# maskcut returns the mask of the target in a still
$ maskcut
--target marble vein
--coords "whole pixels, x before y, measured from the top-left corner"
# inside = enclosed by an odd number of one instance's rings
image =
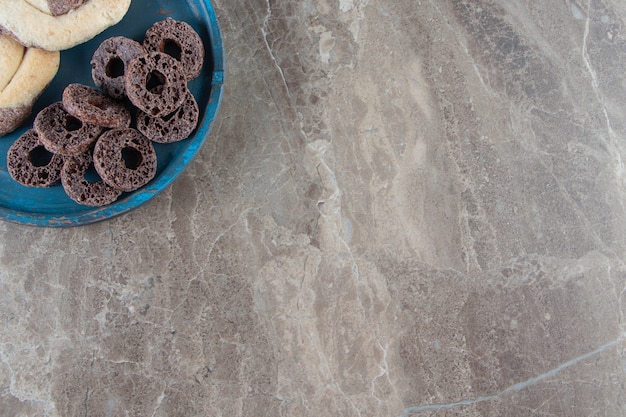
[[[284,72],[279,63],[269,42],[268,37],[269,34],[268,31],[269,22],[272,17],[272,10],[270,0],[266,0],[266,15],[262,24],[261,29],[265,47],[266,48],[275,67],[280,76],[283,85],[287,94],[287,96],[291,96],[290,92]]]
[[[617,337],[616,339],[605,344],[592,351],[572,359],[545,373],[513,385],[497,393],[480,396],[475,398],[456,401],[444,404],[428,404],[408,407],[397,417],[409,417],[414,414],[426,411],[435,411],[452,409],[456,408],[494,400],[515,392],[521,391],[555,377],[562,372],[578,364],[619,346],[626,340],[626,331]]]

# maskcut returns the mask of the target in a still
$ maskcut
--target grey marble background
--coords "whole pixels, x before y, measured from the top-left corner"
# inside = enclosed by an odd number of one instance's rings
[[[0,222],[0,416],[295,416],[626,416],[626,240],[626,3],[620,0],[464,0],[214,0],[227,52],[227,78],[222,107],[209,139],[185,174],[161,196],[127,215],[85,227],[51,230]]]

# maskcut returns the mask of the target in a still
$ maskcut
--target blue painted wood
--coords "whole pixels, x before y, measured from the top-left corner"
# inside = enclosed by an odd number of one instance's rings
[[[50,85],[35,104],[31,118],[18,130],[0,139],[0,219],[35,226],[58,227],[78,226],[105,220],[132,210],[148,201],[165,189],[181,174],[198,152],[209,135],[221,102],[225,68],[224,52],[220,28],[210,0],[133,0],[127,14],[121,22],[105,31],[92,40],[69,50],[61,52],[61,62],[59,71]],[[190,82],[189,87],[199,104],[201,117],[196,131],[190,138],[173,144],[155,144],[158,160],[157,176],[144,187],[134,192],[124,194],[112,205],[96,208],[79,205],[67,196],[60,185],[45,189],[26,187],[14,181],[7,172],[6,155],[9,147],[22,133],[32,126],[34,115],[45,106],[61,99],[62,92],[67,84],[77,82],[92,86],[90,60],[93,53],[103,40],[112,36],[125,36],[142,42],[145,31],[154,23],[169,16],[178,20],[186,21],[199,33],[204,42],[206,52],[204,65],[200,76]]]

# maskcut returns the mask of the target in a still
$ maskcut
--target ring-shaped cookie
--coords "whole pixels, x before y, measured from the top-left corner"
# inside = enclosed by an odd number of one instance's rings
[[[7,168],[10,175],[13,179],[23,185],[34,187],[49,187],[57,183],[60,178],[60,173],[64,160],[61,155],[51,153],[45,149],[34,129],[29,129],[17,139],[14,142],[10,147],[7,153]]]
[[[63,165],[60,176],[62,185],[67,195],[73,200],[82,205],[91,206],[101,206],[109,204],[115,201],[120,196],[121,191],[110,186],[100,179],[96,181],[91,181],[87,179],[86,175],[93,166],[93,160],[90,151],[82,154],[74,156],[67,156]]]
[[[64,89],[62,97],[63,106],[68,113],[85,122],[99,126],[110,128],[118,128],[129,127],[131,120],[131,113],[122,101],[116,100],[96,89],[81,84],[71,83]]]
[[[50,152],[57,153],[64,155],[76,155],[87,151],[102,132],[103,128],[83,121],[68,113],[64,108],[62,102],[56,102],[46,107],[39,112],[35,118],[34,123],[34,127],[37,132],[42,143]]]
[[[115,188],[124,191],[133,191],[148,183],[156,175],[157,163],[157,156],[151,141],[137,130],[132,128],[108,130],[96,142],[93,153],[94,166],[97,172],[106,183]]]
[[[157,22],[146,31],[144,42],[145,48],[149,51],[155,51],[166,53],[181,62],[187,80],[191,80],[199,75],[203,64],[205,54],[203,44],[201,39],[197,32],[186,22],[178,21],[169,17],[164,20]]]
[[[199,116],[199,110],[198,105],[192,93],[187,91],[186,97],[181,106],[175,111],[167,116],[157,117],[153,117],[139,110],[136,117],[137,129],[152,141],[159,143],[173,143],[184,139],[190,136],[197,124]]]
[[[125,96],[125,76],[128,66],[132,60],[145,54],[146,52],[143,46],[138,42],[129,38],[121,36],[117,36],[106,39],[98,46],[91,59],[92,77],[96,86],[113,98],[120,99]]]
[[[135,106],[153,117],[168,115],[182,105],[187,90],[186,79],[180,63],[172,57],[164,53],[152,52],[135,59],[128,66],[125,79],[126,95]]]

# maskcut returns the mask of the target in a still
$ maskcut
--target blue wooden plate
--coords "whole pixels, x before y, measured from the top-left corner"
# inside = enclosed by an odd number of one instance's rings
[[[220,104],[223,89],[224,57],[222,40],[219,25],[210,0],[132,0],[129,11],[120,23],[108,29],[90,41],[61,53],[60,69],[52,82],[35,104],[31,118],[18,130],[0,139],[0,218],[8,221],[37,226],[62,227],[83,225],[107,219],[134,209],[154,197],[171,183],[186,167],[197,153],[208,135]],[[61,99],[63,89],[70,83],[79,83],[94,86],[91,76],[90,58],[102,41],[113,36],[125,36],[141,42],[147,29],[154,23],[168,17],[188,22],[203,39],[205,50],[205,62],[200,76],[190,82],[189,87],[200,107],[200,118],[197,129],[190,138],[171,144],[155,144],[158,160],[157,176],[144,187],[134,192],[124,194],[114,203],[106,206],[95,208],[77,204],[66,195],[61,185],[41,189],[23,186],[12,179],[7,171],[6,164],[7,151],[16,138],[32,126],[34,115],[44,107]]]

